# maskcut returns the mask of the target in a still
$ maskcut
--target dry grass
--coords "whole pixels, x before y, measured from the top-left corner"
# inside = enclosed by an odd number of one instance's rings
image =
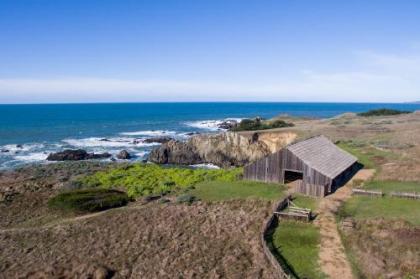
[[[355,229],[345,231],[343,236],[346,246],[350,248],[351,254],[354,257],[359,269],[364,276],[368,278],[418,278],[420,267],[420,228],[415,227],[404,221],[388,221],[380,218],[361,221],[357,222]]]
[[[248,200],[217,203],[211,205],[200,203],[191,206],[170,204],[166,205],[152,204],[141,208],[130,207],[123,209],[117,209],[93,218],[42,229],[25,230],[10,232],[0,232],[0,273],[7,278],[13,278],[18,275],[25,277],[31,272],[54,272],[58,273],[68,272],[73,275],[77,267],[84,264],[90,266],[102,266],[109,270],[115,271],[115,278],[265,278],[274,278],[270,264],[265,260],[259,240],[259,233],[261,229],[261,220],[265,219],[271,207],[270,202]]]

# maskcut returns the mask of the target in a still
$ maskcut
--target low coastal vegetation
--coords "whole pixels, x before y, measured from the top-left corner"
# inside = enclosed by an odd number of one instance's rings
[[[242,175],[242,168],[226,169],[199,169],[183,168],[167,167],[150,164],[134,164],[132,165],[126,165],[114,168],[107,171],[101,171],[89,176],[80,179],[79,182],[83,187],[98,187],[107,189],[119,187],[124,188],[127,192],[128,196],[135,197],[157,194],[165,194],[171,192],[190,188],[201,182],[212,181],[230,182],[235,181]]]
[[[379,190],[387,194],[388,194],[392,192],[420,192],[420,182],[416,181],[396,181],[384,180],[386,181],[380,180],[374,180],[376,181],[371,181],[365,184],[363,188],[370,190]]]
[[[281,220],[278,225],[274,230],[268,240],[268,243],[279,262],[287,272],[297,278],[326,278],[321,271],[318,261],[319,256],[320,234],[319,228],[312,223],[307,223],[299,221],[289,220]],[[314,198],[295,193],[293,198],[293,202],[297,207],[308,208],[315,212],[318,207],[319,199]]]
[[[420,225],[420,208],[419,201],[415,200],[393,197],[375,197],[355,196],[348,200],[338,213],[339,217],[342,219],[350,217],[359,220],[382,218],[386,220],[404,220],[415,225]]]
[[[272,243],[278,257],[281,257],[280,262],[284,261],[284,263],[297,278],[323,278],[325,277],[321,271],[318,263],[320,239],[320,233],[318,228],[312,223],[305,223],[297,221],[281,221],[280,225],[276,229],[272,237]]]
[[[50,208],[57,209],[65,211],[80,212],[94,212],[126,205],[130,199],[125,192],[120,191],[111,189],[102,189],[95,188],[91,189],[81,189],[68,191],[60,193],[52,198],[48,201],[48,205]]]
[[[376,175],[372,180],[361,185],[364,189],[381,191],[387,195],[383,197],[354,196],[347,200],[337,213],[337,217],[340,224],[342,239],[348,257],[352,264],[355,275],[360,278],[378,278],[382,277],[411,278],[418,271],[420,254],[418,252],[420,248],[419,244],[413,242],[419,232],[420,218],[420,204],[418,200],[407,199],[389,196],[390,192],[416,192],[420,191],[420,185],[418,181],[396,181],[395,173],[392,180],[381,179],[386,171],[384,166],[387,162],[398,161],[402,158],[393,152],[376,148],[372,145],[348,141],[340,144],[345,149],[357,156],[366,167],[376,169]],[[373,258],[375,261],[366,261]]]
[[[405,114],[410,113],[410,111],[406,111],[391,109],[381,108],[383,109],[377,109],[366,111],[367,112],[358,113],[359,116],[369,117],[370,116],[390,116],[394,115]]]
[[[263,182],[245,181],[241,180],[239,181],[233,181],[229,182],[223,181],[208,181],[197,184],[191,192],[192,194],[205,201],[220,201],[234,199],[245,199],[252,198],[270,200],[279,200],[284,194],[285,186],[277,184],[261,183]]]
[[[244,119],[236,126],[231,129],[233,131],[245,131],[262,130],[278,128],[291,127],[295,125],[282,120],[264,120],[260,118],[256,118],[254,119]]]
[[[387,159],[397,158],[397,155],[392,152],[379,149],[373,146],[363,142],[359,142],[350,140],[346,141],[340,142],[336,145],[358,158],[358,162],[362,164],[365,168],[370,169],[374,169],[379,170],[381,163]]]

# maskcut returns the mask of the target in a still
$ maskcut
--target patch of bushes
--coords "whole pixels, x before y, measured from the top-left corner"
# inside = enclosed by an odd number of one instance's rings
[[[107,171],[101,171],[81,179],[81,183],[86,187],[97,187],[109,189],[110,188],[123,187],[127,190],[127,194],[131,197],[145,196],[155,194],[163,194],[174,191],[186,189],[204,181],[223,181],[227,182],[237,180],[242,174],[242,169],[238,168],[225,170],[223,169],[212,170],[206,169],[192,169],[186,168],[164,167],[152,164],[134,164],[129,166],[119,167],[114,168]]]
[[[243,119],[237,126],[232,129],[232,131],[244,131],[261,130],[272,129],[276,128],[291,127],[295,125],[293,123],[289,123],[282,120],[274,120],[270,121],[264,120],[260,118],[255,118],[257,119]]]
[[[390,109],[383,108],[381,109],[369,110],[369,111],[361,113],[358,113],[359,116],[369,117],[370,116],[388,116],[393,115],[406,114],[411,112],[409,111],[405,111]]]
[[[100,211],[111,208],[123,206],[127,204],[130,200],[127,194],[123,192],[117,190],[109,189],[100,189],[95,188],[91,189],[82,189],[63,192],[50,199],[48,202],[48,207],[65,211],[84,212],[93,212]]]
[[[190,205],[194,202],[198,200],[196,196],[189,194],[183,194],[185,195],[178,196],[176,200],[177,203],[185,203],[189,205]]]

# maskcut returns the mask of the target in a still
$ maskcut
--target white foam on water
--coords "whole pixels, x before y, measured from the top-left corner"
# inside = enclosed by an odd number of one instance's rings
[[[47,158],[49,154],[49,152],[35,152],[24,155],[18,155],[14,156],[14,159],[19,161],[30,162],[45,161]]]
[[[189,166],[193,168],[208,169],[219,169],[221,168],[213,164],[207,163],[209,164],[197,164],[191,165]]]
[[[92,147],[102,147],[106,148],[113,147],[143,147],[160,145],[156,143],[144,143],[143,140],[145,139],[138,139],[134,140],[133,138],[107,138],[89,137],[91,138],[75,139],[66,139],[62,141],[72,146],[81,148]]]
[[[228,119],[218,120],[205,120],[197,121],[185,122],[184,124],[190,127],[201,129],[203,129],[212,131],[225,130],[220,128],[219,129],[219,125],[226,121],[237,121],[238,123],[243,119],[241,118],[226,118]]]
[[[123,132],[119,134],[121,135],[130,136],[169,136],[173,135],[171,136],[178,134],[174,131],[162,130],[146,130],[144,131]]]
[[[5,145],[0,147],[0,150],[8,150],[8,152],[0,152],[4,154],[11,153],[25,152],[36,149],[40,149],[44,147],[44,144],[36,143],[34,144],[25,144],[21,145],[15,144],[11,144]]]
[[[144,158],[144,156],[145,156],[150,152],[145,151],[141,151],[143,152],[138,152],[134,154],[136,157]]]

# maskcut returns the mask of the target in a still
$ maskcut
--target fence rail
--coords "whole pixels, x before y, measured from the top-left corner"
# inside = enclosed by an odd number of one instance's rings
[[[352,191],[353,195],[357,195],[372,196],[376,196],[380,197],[384,196],[384,193],[381,191],[366,190],[358,189],[352,189]]]
[[[263,249],[264,254],[275,270],[278,278],[283,279],[292,279],[295,278],[286,273],[281,265],[268,246],[266,240],[270,233],[270,231],[274,229],[278,224],[278,220],[277,216],[273,213],[270,217],[265,223],[262,231],[260,237],[262,243]],[[274,211],[280,211],[286,207],[291,196],[288,196],[277,204],[274,209]]]
[[[405,198],[410,199],[420,199],[420,193],[412,192],[392,192],[391,191],[390,196],[395,197]]]

